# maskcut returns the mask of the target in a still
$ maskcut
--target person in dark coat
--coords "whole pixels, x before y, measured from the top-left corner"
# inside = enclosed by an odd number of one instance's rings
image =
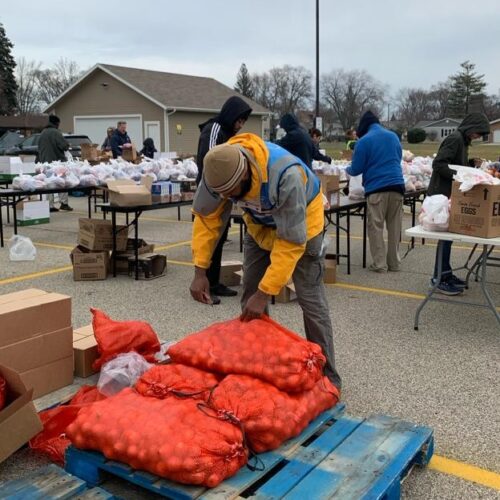
[[[140,152],[140,154],[149,158],[153,159],[154,157],[154,153],[158,152],[157,151],[155,147],[154,142],[152,138],[146,138],[143,143],[143,148]]]
[[[290,113],[286,113],[280,120],[279,126],[286,131],[286,135],[281,139],[275,142],[295,156],[302,160],[309,168],[312,168],[312,161],[314,153],[314,146],[311,138],[305,129],[301,127],[296,117]]]
[[[310,134],[313,144],[313,154],[312,158],[313,160],[325,162],[331,164],[332,158],[326,155],[324,155],[320,152],[319,147],[320,141],[321,143],[322,134],[320,130],[316,128],[310,129]]]
[[[102,151],[110,151],[112,150],[111,143],[111,138],[114,132],[115,128],[113,127],[108,127],[107,132],[106,138],[104,140],[101,146]]]
[[[49,163],[57,161],[67,161],[65,153],[69,148],[69,144],[65,139],[59,128],[60,122],[60,118],[55,115],[50,115],[48,124],[42,132],[40,136],[38,148],[38,156],[37,161],[41,163]],[[72,212],[73,208],[69,206],[68,200],[69,200],[67,191],[66,193],[59,193],[60,209],[56,208],[54,204],[54,195],[49,193],[48,197],[50,212],[57,212],[60,210]]]
[[[117,124],[117,128],[115,129],[111,138],[111,147],[113,155],[113,158],[118,158],[116,157],[122,156],[123,149],[129,149],[132,147],[131,140],[127,132],[127,121],[119,121]]]
[[[481,113],[472,113],[467,115],[455,131],[445,138],[441,144],[432,165],[433,171],[427,192],[428,195],[442,194],[450,198],[451,196],[453,178],[455,171],[450,169],[449,165],[468,165],[468,149],[472,140],[480,138],[490,133],[490,126],[487,117]],[[439,245],[442,247],[442,258],[441,262],[442,270],[441,281],[438,285],[437,291],[446,295],[458,295],[464,291],[466,283],[453,274],[450,261],[452,242],[440,240],[436,252],[436,257],[433,277],[431,282],[434,286],[436,281],[438,272]]]
[[[223,144],[240,131],[250,115],[252,111],[251,107],[239,96],[232,96],[225,102],[217,116],[199,125],[200,131],[200,135],[198,144],[197,161],[198,171],[197,184],[200,184],[203,173],[203,164],[205,156],[210,149],[217,145]],[[207,272],[213,304],[220,304],[220,296],[236,296],[237,292],[220,283],[221,262],[222,256],[223,246],[227,238],[229,227],[228,223],[213,253],[211,265]]]

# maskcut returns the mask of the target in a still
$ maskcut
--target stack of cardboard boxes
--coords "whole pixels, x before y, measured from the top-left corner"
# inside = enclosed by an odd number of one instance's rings
[[[98,357],[97,343],[94,334],[92,325],[87,325],[87,326],[74,330],[73,335],[74,370],[75,377],[86,378],[97,372],[92,367],[94,362]]]
[[[33,389],[33,396],[37,398],[73,382],[73,332],[71,318],[71,297],[36,289],[29,289],[0,296],[0,364],[8,366],[18,372],[23,383],[28,387]]]

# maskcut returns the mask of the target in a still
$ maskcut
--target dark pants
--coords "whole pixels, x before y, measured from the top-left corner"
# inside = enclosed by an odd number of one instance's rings
[[[324,258],[321,253],[323,238],[321,234],[308,242],[304,254],[298,262],[293,273],[293,279],[299,304],[302,310],[306,337],[309,341],[316,343],[321,347],[326,357],[325,374],[337,388],[341,389],[341,379],[335,367],[335,360],[333,340],[333,332],[328,302],[323,281],[324,267]],[[247,301],[257,290],[260,282],[270,264],[270,252],[261,249],[250,235],[246,233],[244,241],[243,290],[241,304],[243,309]]]
[[[229,221],[220,239],[219,240],[212,256],[212,261],[210,266],[208,269],[206,274],[209,281],[210,287],[214,287],[219,284],[221,268],[221,264],[223,248],[225,242],[226,242],[230,225]]]
[[[452,273],[452,269],[450,261],[451,255],[452,241],[439,240],[438,245],[436,249],[436,256],[435,260],[434,273],[433,277],[437,279],[438,271],[439,249],[440,245],[442,247],[441,268],[441,282],[445,282],[451,277]]]

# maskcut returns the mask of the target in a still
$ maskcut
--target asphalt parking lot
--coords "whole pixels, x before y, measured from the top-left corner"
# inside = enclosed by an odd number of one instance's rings
[[[500,498],[500,328],[490,311],[463,305],[429,304],[422,313],[420,331],[413,331],[413,315],[428,286],[435,253],[435,242],[427,240],[424,246],[419,242],[403,261],[401,273],[374,274],[361,267],[361,222],[354,220],[351,275],[347,275],[344,260],[337,269],[337,284],[326,286],[334,328],[337,365],[343,379],[343,399],[350,414],[361,416],[386,413],[434,428],[436,444],[435,458],[427,469],[414,471],[404,483],[403,492],[405,498],[447,499]],[[147,212],[141,219],[140,236],[157,246],[158,251],[168,256],[167,276],[155,280],[137,282],[125,275],[99,282],[73,282],[69,253],[76,243],[78,218],[86,216],[86,199],[69,198],[75,212],[52,214],[51,224],[21,228],[20,233],[30,237],[36,245],[38,254],[34,262],[9,262],[8,248],[0,249],[0,294],[32,287],[68,294],[73,298],[73,323],[75,328],[90,323],[90,307],[101,308],[114,319],[139,319],[149,321],[163,340],[176,340],[213,322],[232,318],[239,313],[239,298],[224,299],[219,306],[208,306],[192,302],[188,289],[192,274],[190,259],[191,216],[188,208],[183,209],[182,221],[178,222],[176,209]],[[16,478],[25,471],[46,464],[45,460],[24,449],[0,466],[0,479]],[[271,316],[291,329],[303,334],[301,311],[296,302],[271,306]],[[240,260],[238,228],[234,227],[224,251],[224,260]],[[500,271],[492,267],[489,271],[489,288],[496,303],[500,303]],[[462,265],[471,249],[463,245],[454,245],[453,264]],[[142,494],[115,484],[115,488],[126,498],[145,498]],[[480,300],[479,286],[475,282],[466,293],[467,299]],[[407,215],[404,226],[409,228],[410,219]],[[403,237],[403,251],[407,246],[407,238]],[[10,236],[12,229],[7,226],[6,235]]]

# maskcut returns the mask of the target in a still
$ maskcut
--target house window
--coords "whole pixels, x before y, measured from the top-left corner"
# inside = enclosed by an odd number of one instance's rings
[[[441,129],[441,137],[444,137],[444,129]]]

